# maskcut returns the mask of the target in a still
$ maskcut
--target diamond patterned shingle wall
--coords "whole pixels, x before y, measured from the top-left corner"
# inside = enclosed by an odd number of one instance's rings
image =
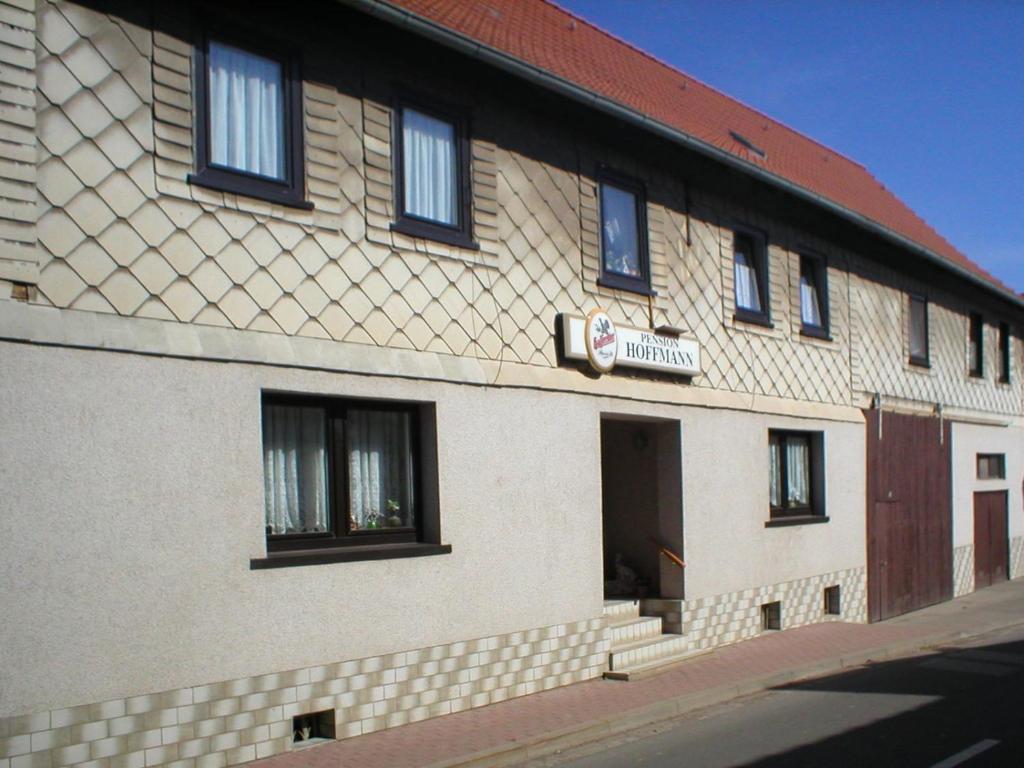
[[[851,292],[854,312],[851,356],[854,362],[853,389],[870,394],[879,393],[886,396],[1005,414],[1019,414],[1022,409],[1020,378],[1021,340],[1011,337],[1011,384],[1000,384],[995,381],[994,367],[998,352],[996,318],[986,317],[984,348],[986,375],[978,379],[967,376],[967,318],[971,309],[955,298],[932,290],[891,270],[865,262],[851,278]],[[909,365],[908,296],[911,292],[928,295],[929,368]]]
[[[649,169],[543,122],[529,121],[496,101],[481,105],[472,144],[474,234],[480,250],[460,249],[392,233],[390,106],[360,94],[359,73],[338,74],[330,52],[311,47],[303,56],[306,181],[312,212],[190,186],[185,180],[193,165],[191,47],[185,21],[170,19],[158,33],[66,2],[42,2],[37,15],[39,244],[41,255],[39,301],[62,307],[499,360],[546,367],[556,366],[555,315],[604,305],[618,322],[675,326],[701,344],[704,373],[692,381],[695,387],[832,404],[852,404],[856,390],[1005,412],[1021,412],[1020,395],[1012,389],[963,376],[964,314],[952,301],[932,303],[932,370],[922,373],[904,365],[901,277],[883,270],[847,269],[857,256],[684,186],[664,169]],[[597,168],[607,163],[646,182],[652,281],[655,298],[600,288]],[[769,237],[772,329],[733,321],[731,220],[762,229]],[[803,338],[799,332],[799,247],[809,245],[828,259],[832,341]],[[995,360],[995,329],[989,328],[988,360]],[[317,72],[330,72],[330,86],[315,80]]]
[[[17,2],[0,2],[0,23],[2,27],[2,66],[0,70],[0,190],[0,279],[29,283],[35,282],[38,276],[36,219],[37,215],[36,197],[37,167],[35,163],[37,142],[35,133],[37,124],[34,90],[37,86],[35,47],[35,0],[21,0]]]
[[[678,210],[665,210],[663,238],[668,250],[668,324],[684,329],[701,344],[704,374],[694,381],[695,386],[835,404],[850,404],[849,367],[845,352],[849,319],[845,257],[822,243],[815,246],[831,258],[828,278],[833,341],[820,341],[799,336],[799,294],[792,287],[799,268],[799,255],[786,245],[795,236],[779,226],[757,220],[752,214],[722,209],[721,203],[696,197],[694,214],[687,216]],[[771,279],[772,330],[733,322],[731,230],[714,222],[737,219],[762,227],[769,233],[769,272]]]

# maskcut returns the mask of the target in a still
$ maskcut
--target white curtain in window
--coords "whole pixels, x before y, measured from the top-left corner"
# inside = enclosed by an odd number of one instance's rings
[[[369,529],[413,525],[411,504],[412,459],[410,448],[409,414],[401,412],[350,409],[346,419],[349,468],[350,519],[354,529]]]
[[[774,507],[782,507],[781,488],[781,446],[777,439],[772,438],[770,441],[770,504]]]
[[[801,319],[804,325],[822,327],[822,315],[819,300],[818,290],[812,275],[802,273],[800,281]]]
[[[407,214],[453,226],[458,225],[456,151],[455,130],[452,124],[405,107],[402,114],[404,210]]]
[[[264,407],[263,428],[265,498],[265,523],[273,534],[328,531],[327,517],[326,444],[324,411],[320,408],[271,405]]]
[[[210,101],[210,157],[213,164],[277,179],[284,179],[283,67],[279,62],[215,41],[210,41],[208,57]]]
[[[808,506],[810,502],[809,498],[810,478],[810,455],[808,438],[789,436],[786,441],[787,480],[788,488],[788,506]]]
[[[601,185],[601,210],[603,222],[603,237],[602,241],[604,265],[604,270],[630,277],[641,277],[642,273],[639,251],[639,237],[637,221],[637,200],[634,194],[605,183]]]
[[[734,271],[736,304],[738,308],[758,312],[762,311],[760,294],[758,288],[757,273],[750,254],[737,250],[734,256]]]

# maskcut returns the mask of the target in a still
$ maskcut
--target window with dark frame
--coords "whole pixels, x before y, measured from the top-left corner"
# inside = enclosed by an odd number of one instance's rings
[[[735,311],[734,319],[764,325],[770,325],[770,305],[769,301],[767,251],[764,238],[752,231],[735,230],[733,241],[733,260]]]
[[[391,229],[411,236],[429,239],[460,247],[478,248],[472,239],[471,212],[470,157],[467,117],[460,110],[404,96],[396,102],[394,112],[395,206],[397,214]]]
[[[781,430],[769,430],[769,489],[770,515],[771,519],[816,518],[812,521],[825,521],[823,502],[823,468],[822,464],[823,442],[822,433]]]
[[[968,341],[969,375],[973,377],[982,377],[984,368],[984,353],[983,349],[984,333],[984,324],[982,316],[977,313],[970,313],[969,318]]]
[[[267,393],[263,396],[262,413],[265,521],[268,554],[388,544],[413,544],[431,539],[429,532],[437,529],[436,492],[432,500],[423,478],[436,476],[436,447],[431,449],[429,437],[433,432],[433,407],[423,404]]]
[[[829,325],[827,271],[827,266],[823,258],[804,253],[800,258],[800,296],[801,334],[822,338],[829,338]]]
[[[601,267],[599,283],[604,286],[650,295],[651,291],[646,212],[646,198],[644,186],[639,182],[603,169],[599,176],[600,233]]]
[[[1005,462],[1005,454],[987,454],[979,453],[976,457],[976,475],[978,480],[997,479],[1005,479],[1006,475]]]
[[[998,379],[1000,383],[1010,383],[1011,357],[1011,346],[1009,328],[1008,323],[1000,323],[998,332],[999,334],[998,342],[999,346],[999,372]]]
[[[292,207],[313,208],[304,198],[302,111],[302,82],[298,56],[264,43],[214,31],[202,35],[195,46],[195,63],[196,169],[188,178],[189,183],[222,191],[261,199]]]
[[[909,362],[913,365],[929,367],[929,349],[928,306],[927,299],[923,296],[911,294],[909,298],[909,320],[908,324],[909,342]]]

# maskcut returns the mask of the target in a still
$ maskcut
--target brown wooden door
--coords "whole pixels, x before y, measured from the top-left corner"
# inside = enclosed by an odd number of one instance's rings
[[[869,620],[878,621],[952,598],[952,524],[950,450],[950,427],[935,418],[883,412],[879,431],[879,410],[865,411],[867,435],[867,478],[868,606]]]
[[[1007,491],[974,492],[974,556],[975,588],[979,589],[1006,580],[1008,576],[1008,532],[1007,528],[1008,496]]]

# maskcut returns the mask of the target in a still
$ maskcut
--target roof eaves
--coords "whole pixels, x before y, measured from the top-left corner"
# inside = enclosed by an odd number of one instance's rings
[[[1002,298],[1020,309],[1024,309],[1024,295],[995,284],[884,225],[866,216],[740,157],[659,121],[541,68],[384,0],[337,0],[387,22],[492,65],[497,68],[584,104],[674,142],[692,149],[832,212],[908,250],[918,256]]]

